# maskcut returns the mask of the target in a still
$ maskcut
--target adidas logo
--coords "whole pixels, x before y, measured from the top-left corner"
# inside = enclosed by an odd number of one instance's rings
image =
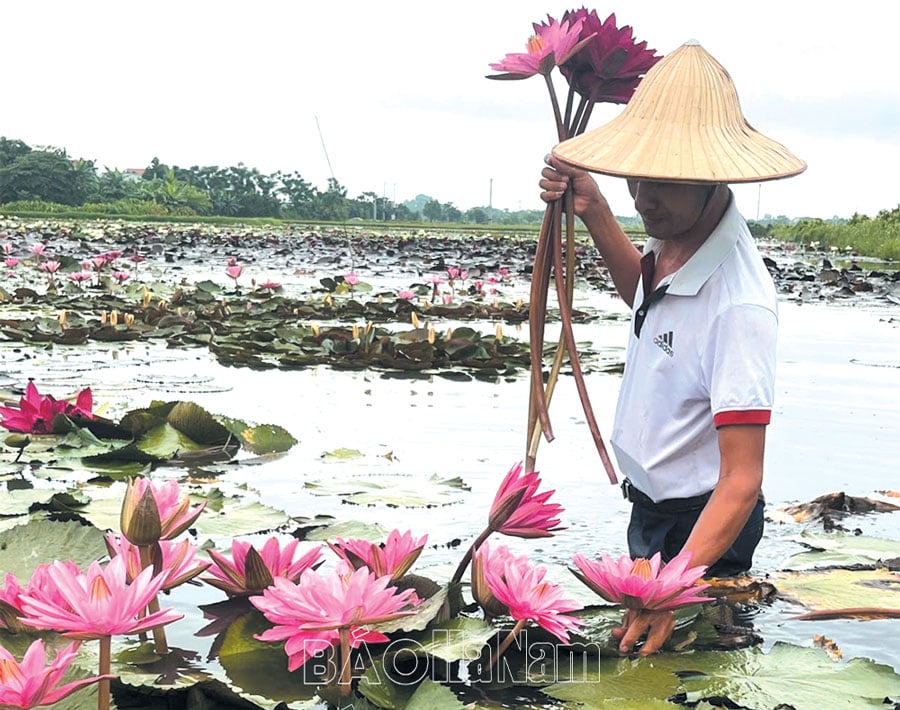
[[[656,336],[652,341],[659,347],[670,357],[674,357],[673,342],[673,331],[667,331],[669,332],[662,333]]]

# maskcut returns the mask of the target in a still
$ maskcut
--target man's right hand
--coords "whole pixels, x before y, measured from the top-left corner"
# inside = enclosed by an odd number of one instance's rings
[[[568,186],[572,186],[574,202],[574,210],[576,215],[583,218],[594,210],[609,210],[608,203],[600,191],[593,177],[586,171],[569,165],[548,154],[545,158],[546,167],[542,169],[539,185],[541,189],[540,195],[542,200],[549,202],[562,198]]]

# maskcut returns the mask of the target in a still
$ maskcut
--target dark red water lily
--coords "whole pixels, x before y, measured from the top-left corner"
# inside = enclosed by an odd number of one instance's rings
[[[580,9],[564,13],[563,19],[573,23],[582,20],[582,36],[591,38],[583,47],[560,66],[560,71],[577,93],[591,102],[627,103],[644,74],[662,57],[652,49],[648,49],[646,41],[637,42],[630,26],[617,27],[615,13],[601,21],[595,10]]]
[[[57,400],[51,395],[40,395],[33,382],[29,382],[26,388],[25,396],[20,399],[19,407],[0,407],[1,425],[7,429],[16,432],[41,434],[52,433],[54,418],[58,415],[88,419],[93,419],[93,400],[90,388],[85,389],[78,393],[75,403],[64,400]]]

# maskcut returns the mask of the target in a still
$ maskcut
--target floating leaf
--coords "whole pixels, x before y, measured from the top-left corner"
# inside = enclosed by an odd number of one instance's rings
[[[886,570],[865,570],[855,571],[840,569],[819,572],[793,573],[782,574],[774,580],[780,596],[791,598],[814,610],[830,610],[846,608],[871,607],[900,609],[900,575]]]
[[[373,541],[380,541],[386,539],[388,532],[380,525],[351,520],[324,525],[312,530],[305,535],[305,539],[311,541],[332,541],[339,537],[346,539],[351,538],[363,539]]]
[[[303,485],[313,495],[334,495],[342,497],[346,502],[362,505],[379,504],[402,507],[426,507],[451,504],[460,501],[459,491],[469,489],[459,477],[443,479],[433,475],[426,479],[400,475],[388,475],[368,479],[352,478],[344,480],[334,479],[316,482],[310,481]]]
[[[71,560],[82,568],[86,567],[90,562],[103,558],[107,553],[102,533],[95,528],[75,521],[55,522],[36,516],[26,524],[0,532],[0,569],[16,575],[23,584],[29,579],[38,564],[51,562],[58,559]]]
[[[322,454],[321,458],[326,461],[333,460],[340,460],[342,461],[358,459],[363,457],[363,453],[359,450],[346,448],[339,448]]]
[[[415,644],[410,648],[417,654],[434,656],[448,662],[463,660],[470,661],[479,658],[486,644],[497,632],[493,626],[479,619],[458,617],[429,627],[427,631],[412,636]]]
[[[281,643],[258,641],[255,636],[272,627],[270,622],[255,608],[234,619],[225,632],[218,653],[219,661],[232,684],[245,692],[285,702],[310,699],[315,695],[317,686],[321,681],[309,673],[313,664],[305,664],[304,668],[294,673],[288,671],[288,658]]]
[[[783,704],[801,710],[819,710],[823,707],[877,707],[883,698],[900,692],[900,677],[888,667],[863,659],[837,664],[819,649],[804,648],[778,642],[768,654],[757,648],[720,652],[669,653],[635,660],[602,658],[588,659],[579,677],[547,687],[542,692],[556,699],[583,703],[590,708],[648,707],[680,692],[686,692],[689,703],[707,698],[726,698],[737,707],[770,708]]]
[[[799,553],[791,557],[784,566],[787,570],[806,570],[833,567],[850,567],[856,565],[864,565],[873,566],[877,563],[900,557],[900,542],[888,539],[841,533],[817,533],[809,531],[804,531],[794,540],[810,550]]]
[[[170,410],[167,420],[172,426],[194,442],[206,446],[222,445],[226,443],[229,437],[229,431],[202,407],[192,402],[179,402]]]
[[[298,443],[297,439],[282,427],[270,424],[252,426],[243,421],[220,416],[216,419],[223,424],[228,430],[238,438],[243,448],[257,455],[285,452]]]

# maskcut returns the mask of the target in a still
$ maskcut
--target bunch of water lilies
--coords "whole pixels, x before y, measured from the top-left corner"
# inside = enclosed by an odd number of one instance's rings
[[[258,548],[235,538],[229,554],[211,549],[206,561],[188,539],[176,540],[203,514],[205,503],[193,503],[176,481],[136,477],[129,480],[121,509],[120,532],[107,532],[108,561],[93,561],[84,571],[71,561],[59,560],[37,566],[26,585],[7,573],[0,594],[0,621],[11,633],[50,629],[73,639],[48,665],[43,640],[35,640],[19,662],[6,649],[0,649],[0,708],[29,708],[51,704],[89,684],[98,683],[98,709],[110,708],[110,644],[113,635],[152,633],[157,653],[167,653],[164,627],[183,618],[171,608],[160,608],[158,594],[196,578],[221,590],[232,599],[247,599],[272,626],[256,638],[283,644],[290,672],[314,658],[327,657],[339,671],[327,681],[340,698],[352,693],[351,660],[354,649],[390,640],[378,625],[418,614],[428,601],[402,582],[426,545],[427,536],[393,530],[383,542],[338,538],[327,546],[338,556],[331,572],[319,572],[324,547],[301,550],[296,539],[273,536]],[[547,579],[547,569],[513,553],[505,546],[490,546],[486,539],[494,533],[525,538],[549,537],[559,530],[561,507],[549,501],[553,491],[540,491],[540,477],[517,464],[504,476],[492,505],[486,528],[469,549],[448,586],[458,585],[472,559],[472,594],[488,620],[509,616],[515,623],[490,657],[490,668],[526,625],[537,624],[566,644],[581,622],[570,613],[583,607],[565,596],[563,588]],[[689,566],[689,560],[681,556],[663,567],[659,560],[592,560],[576,554],[574,574],[604,599],[635,609],[664,609],[705,600],[696,594],[706,587],[697,583],[706,568]],[[60,684],[81,643],[94,640],[100,643],[98,676]]]

